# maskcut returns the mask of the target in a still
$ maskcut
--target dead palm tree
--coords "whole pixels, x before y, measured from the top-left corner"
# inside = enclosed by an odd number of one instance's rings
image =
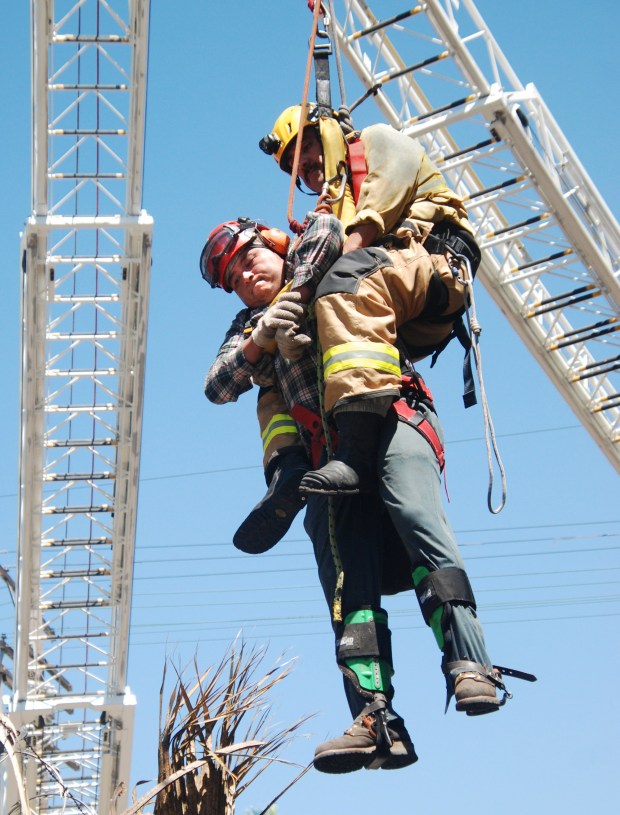
[[[210,667],[202,674],[194,658],[195,679],[191,685],[184,680],[182,672],[176,669],[177,679],[169,700],[165,719],[163,708],[166,665],[160,691],[160,725],[161,735],[158,758],[158,784],[138,800],[122,815],[133,815],[144,811],[144,807],[155,798],[154,815],[234,815],[235,799],[275,761],[283,761],[279,756],[308,717],[304,717],[290,726],[275,730],[269,723],[270,706],[266,696],[291,671],[292,663],[279,661],[261,677],[258,671],[267,649],[247,646],[243,640],[237,640],[216,668]],[[310,768],[308,764],[292,782],[271,801],[265,811]]]

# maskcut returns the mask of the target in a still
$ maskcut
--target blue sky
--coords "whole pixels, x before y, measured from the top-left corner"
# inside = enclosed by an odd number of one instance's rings
[[[256,145],[279,111],[301,95],[311,17],[304,0],[240,1],[230,4],[152,0],[144,206],[155,219],[143,448],[128,683],[138,699],[132,780],[155,777],[158,691],[166,653],[183,665],[196,655],[201,666],[217,663],[237,632],[269,648],[266,666],[281,653],[299,657],[296,668],[273,699],[275,719],[286,722],[316,712],[285,758],[307,764],[318,741],[340,733],[350,721],[334,660],[328,617],[300,520],[274,552],[259,558],[241,555],[229,543],[239,521],[264,491],[253,397],[222,408],[208,404],[202,393],[203,377],[238,306],[233,297],[209,290],[199,277],[197,260],[208,231],[218,222],[246,213],[285,227],[288,183]],[[319,805],[326,814],[371,810],[451,815],[455,808],[493,807],[506,815],[546,812],[576,813],[615,810],[616,733],[620,718],[614,684],[620,665],[617,646],[620,514],[617,475],[483,290],[477,292],[487,389],[508,478],[508,505],[498,517],[486,509],[486,463],[480,410],[461,409],[458,349],[450,349],[429,376],[448,438],[448,510],[467,561],[493,661],[537,673],[538,684],[509,683],[515,698],[497,715],[473,720],[451,711],[444,717],[440,656],[411,596],[388,600],[393,638],[397,708],[406,719],[420,759],[417,765],[397,773],[365,772],[337,778],[310,773],[279,802],[280,815],[314,815]],[[533,81],[612,211],[619,211],[617,76],[620,70],[616,37],[620,13],[612,0],[589,3],[479,0],[477,6],[523,83]],[[3,282],[1,379],[4,391],[0,429],[0,505],[4,519],[2,562],[14,571],[19,400],[19,234],[30,208],[29,126],[30,80],[28,3],[9,3],[4,10],[2,176],[5,192],[0,198],[0,254]],[[272,769],[239,800],[238,813],[261,807],[295,775],[290,767]],[[369,3],[378,18],[403,10],[406,4],[377,0]],[[8,595],[0,596],[2,631],[12,638],[12,613]],[[362,115],[373,121],[372,101]],[[298,217],[307,204],[297,197]]]

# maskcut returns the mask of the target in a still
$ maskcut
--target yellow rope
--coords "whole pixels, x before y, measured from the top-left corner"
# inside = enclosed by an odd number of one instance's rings
[[[335,527],[334,496],[328,496],[328,530],[331,553],[333,562],[337,577],[332,604],[332,618],[334,622],[342,622],[342,592],[344,581],[344,572],[338,546]],[[317,338],[316,350],[319,408],[323,429],[328,461],[333,458],[330,429],[324,406],[324,384],[322,358],[322,350]],[[309,312],[314,319],[314,309],[311,305]]]

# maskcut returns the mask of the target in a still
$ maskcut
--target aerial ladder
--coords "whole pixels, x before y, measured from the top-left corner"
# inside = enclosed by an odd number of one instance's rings
[[[323,4],[336,55],[347,60],[361,84],[361,96],[345,100],[353,112],[362,101],[372,96],[383,120],[420,141],[456,191],[463,196],[483,253],[478,278],[612,465],[620,472],[620,226],[571,148],[534,85],[523,86],[494,39],[472,0],[428,0],[389,17],[377,18],[365,0],[340,0]],[[380,12],[386,5],[375,3]]]
[[[16,596],[16,623],[12,677],[5,671],[10,693],[5,696],[5,715],[21,736],[15,751],[19,774],[2,761],[1,810],[7,812],[26,799],[33,813],[109,813],[112,799],[120,812],[128,785],[135,701],[126,683],[143,400],[152,220],[141,208],[146,89],[149,0],[80,0],[62,4],[49,0],[31,0],[32,70],[32,208],[21,239],[22,280],[21,403],[19,478],[19,527]]]

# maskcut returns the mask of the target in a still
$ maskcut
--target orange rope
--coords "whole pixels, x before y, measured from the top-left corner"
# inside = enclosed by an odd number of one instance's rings
[[[296,186],[297,173],[301,149],[301,136],[306,122],[307,114],[307,104],[308,92],[312,68],[312,63],[314,52],[314,44],[316,37],[318,26],[318,19],[321,9],[321,4],[320,0],[314,0],[313,19],[310,40],[310,44],[307,61],[301,105],[300,119],[298,133],[296,140],[293,163],[291,173],[291,182],[288,201],[287,217],[291,229],[299,234],[300,225],[293,218],[293,205]]]

